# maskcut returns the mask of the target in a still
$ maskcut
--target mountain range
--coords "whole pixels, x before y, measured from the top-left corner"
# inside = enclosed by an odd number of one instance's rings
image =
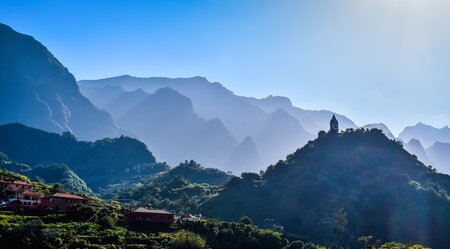
[[[260,99],[250,97],[238,96],[217,82],[210,82],[203,77],[181,78],[166,78],[160,77],[140,78],[127,75],[97,80],[84,80],[77,83],[73,75],[40,43],[30,36],[19,33],[4,24],[0,24],[0,37],[2,41],[0,50],[0,124],[19,122],[37,128],[56,133],[69,132],[80,140],[93,141],[107,137],[113,138],[124,134],[142,140],[159,160],[175,165],[185,160],[193,159],[206,166],[218,168],[238,174],[245,171],[259,171],[267,165],[273,164],[293,151],[315,138],[320,130],[327,130],[329,120],[333,113],[329,111],[319,111],[305,110],[294,106],[288,98],[279,96],[270,96]],[[407,149],[425,163],[430,164],[441,172],[450,173],[450,162],[447,157],[450,140],[450,128],[444,127],[439,129],[422,123],[407,127],[398,135]],[[336,114],[341,130],[358,128],[353,121],[342,115]],[[391,139],[395,138],[386,126],[380,123],[367,125],[362,127],[380,129]]]
[[[417,123],[416,125],[406,127],[399,135],[399,139],[406,143],[405,147],[410,153],[414,154],[423,162],[433,166],[440,172],[450,174],[450,152],[450,130],[447,126],[440,128],[436,128],[432,126],[421,123]]]
[[[147,93],[156,94],[160,88],[169,88],[191,100],[193,112],[201,118],[207,120],[215,120],[223,126],[222,130],[215,129],[214,132],[228,133],[236,142],[222,145],[224,155],[210,160],[203,160],[206,150],[192,158],[205,165],[216,167],[239,174],[244,171],[257,171],[277,161],[315,137],[318,131],[327,129],[332,112],[328,111],[314,111],[304,110],[293,106],[288,98],[271,96],[261,99],[239,96],[224,87],[220,83],[210,82],[203,77],[181,78],[164,78],[158,77],[144,78],[125,76],[96,80],[83,80],[78,82],[81,90],[94,104],[110,113],[118,125],[135,134],[145,142],[149,144],[147,137],[150,131],[141,129],[137,132],[134,127],[124,126],[123,121],[127,119],[140,120],[142,124],[160,131],[171,133],[168,127],[156,127],[143,119],[142,115],[131,111],[139,103],[142,111],[151,110],[151,106],[146,107],[142,103]],[[158,149],[148,145],[159,159],[170,162],[177,161],[178,159],[173,160],[173,153],[158,153]],[[351,120],[341,115],[337,115],[343,129],[357,127]],[[195,147],[202,140],[196,140],[190,145]],[[185,129],[190,130],[184,126],[190,123],[178,123]],[[170,104],[166,101],[157,104],[164,105]],[[167,157],[158,157],[163,154],[171,154]],[[122,95],[114,95],[122,90]],[[248,151],[239,152],[240,148]],[[190,157],[195,154],[189,152]],[[138,114],[136,118],[131,117]]]

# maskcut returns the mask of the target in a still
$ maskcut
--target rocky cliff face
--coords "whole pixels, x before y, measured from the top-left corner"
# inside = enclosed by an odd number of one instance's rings
[[[0,49],[0,123],[7,123],[18,122],[49,131],[58,132],[69,131],[82,140],[93,140],[105,137],[114,137],[120,133],[109,114],[96,108],[87,98],[80,94],[78,86],[74,77],[43,45],[30,36],[18,33],[6,25],[0,24],[0,38],[1,42]]]

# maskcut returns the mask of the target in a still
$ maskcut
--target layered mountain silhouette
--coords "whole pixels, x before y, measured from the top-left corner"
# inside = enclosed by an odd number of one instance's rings
[[[30,36],[18,33],[6,25],[0,24],[0,118],[0,123],[18,122],[49,131],[58,132],[69,131],[82,140],[93,140],[106,137],[114,137],[121,133],[107,112],[99,110],[86,98],[80,94],[78,86],[74,77],[43,45]]]
[[[408,141],[414,138],[420,140],[420,141],[424,147],[428,147],[432,145],[436,142],[443,142],[450,143],[450,128],[446,126],[442,128],[436,128],[432,126],[421,123],[418,123],[414,126],[405,127],[403,131],[399,135],[399,139],[404,141]]]
[[[167,161],[170,165],[175,165],[187,159],[194,159],[201,164],[219,168],[223,168],[223,163],[227,160],[231,153],[239,143],[218,119],[206,120],[200,117],[195,113],[190,99],[180,94],[176,91],[170,88],[161,88],[152,94],[148,94],[143,100],[117,119],[117,123],[122,127],[132,131],[141,139],[146,143],[149,148],[159,159]]]
[[[252,172],[256,169],[260,168],[264,165],[262,162],[256,145],[252,138],[248,136],[236,147],[230,156],[226,163],[228,171],[231,171],[232,173],[247,172]]]
[[[287,97],[275,96],[270,95],[268,97],[260,99],[248,97],[243,97],[247,102],[259,107],[267,112],[272,112],[278,109],[283,109],[287,112],[293,117],[297,119],[304,129],[308,132],[315,135],[322,130],[328,130],[329,126],[329,121],[331,117],[334,113],[330,111],[323,110],[319,111],[311,110],[306,110],[293,106],[292,102]],[[349,119],[343,115],[335,114],[338,121],[342,130],[349,128],[357,128],[357,126]]]
[[[426,149],[426,152],[432,165],[440,172],[447,173],[445,174],[450,174],[450,143],[435,142],[433,145]]]
[[[425,150],[419,140],[415,139],[411,139],[408,143],[404,144],[404,148],[411,154],[414,155],[416,155],[418,159],[422,162],[427,165],[430,165],[431,163],[429,159]]]
[[[234,178],[227,183],[219,195],[202,204],[201,209],[202,214],[237,221],[242,215],[248,215],[257,225],[266,226],[268,221],[283,226],[286,234],[293,233],[306,239],[324,243],[338,242],[343,245],[352,238],[370,234],[383,241],[417,241],[433,248],[445,248],[450,242],[448,235],[450,231],[450,201],[448,193],[450,189],[450,176],[434,172],[403,149],[401,143],[389,139],[378,129],[367,130],[357,129],[338,134],[328,133],[320,136],[275,165],[268,167],[264,174],[243,174],[241,178]]]
[[[100,92],[99,89],[80,86],[80,92],[89,99],[90,99],[93,104],[98,107],[103,108],[105,105],[110,104],[111,100],[115,100],[126,92],[121,86],[107,86],[103,88],[102,88]]]
[[[395,139],[394,135],[392,133],[388,127],[385,124],[381,123],[375,123],[371,124],[368,124],[363,126],[362,128],[369,129],[378,129],[382,131],[389,139]]]
[[[446,126],[442,128],[436,128],[432,126],[421,123],[415,124],[417,125],[407,127],[399,134],[399,138],[404,141],[413,141],[416,145],[413,147],[418,149],[412,149],[408,142],[405,147],[410,153],[417,155],[420,160],[435,167],[439,171],[443,173],[450,174],[450,153],[450,129]],[[424,149],[419,148],[416,141],[420,142]],[[421,152],[424,150],[425,153]]]
[[[119,86],[128,91],[139,91],[140,94],[128,92],[120,97],[110,101],[106,104],[98,106],[110,112],[120,126],[142,137],[144,131],[136,132],[134,127],[127,126],[123,123],[127,110],[136,105],[145,95],[142,91],[153,93],[162,88],[168,87],[191,100],[194,113],[206,120],[219,120],[234,138],[242,144],[248,136],[255,145],[256,151],[252,149],[252,153],[244,159],[236,149],[229,150],[224,146],[224,152],[231,153],[225,163],[220,160],[216,159],[209,164],[191,154],[192,159],[209,166],[226,165],[220,169],[229,170],[238,173],[245,171],[259,171],[265,165],[275,163],[292,151],[304,145],[308,140],[313,139],[319,130],[327,130],[332,113],[328,111],[307,111],[293,106],[287,98],[277,97],[270,97],[260,100],[246,97],[238,96],[218,83],[212,83],[202,77],[184,78],[163,78],[159,77],[145,78],[139,78],[125,75],[111,78],[96,80],[84,80],[78,82],[82,90],[86,89],[87,94],[95,103],[96,95],[90,95],[93,89],[100,91],[113,91],[113,86]],[[342,123],[342,129],[356,127],[352,121],[338,114],[338,118]],[[240,160],[234,157],[242,158],[243,163],[236,168]],[[159,153],[149,145],[158,158]],[[99,93],[98,98],[102,99],[105,93]],[[161,158],[162,160],[175,161],[171,159]],[[246,147],[251,144],[248,139]],[[169,129],[170,126],[160,128]],[[143,141],[149,141],[143,137]]]

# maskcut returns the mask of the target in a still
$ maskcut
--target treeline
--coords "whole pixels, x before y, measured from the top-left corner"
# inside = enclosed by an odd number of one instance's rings
[[[111,139],[107,138],[93,142],[79,141],[70,133],[66,132],[60,135],[55,133],[51,133],[25,126],[26,125],[16,123],[12,124],[0,125],[0,151],[9,156],[12,160],[32,166],[54,164],[65,164],[86,182],[90,188],[97,190],[105,187],[111,184],[122,183],[128,180],[145,175],[155,174],[168,169],[166,164],[157,162],[152,154],[143,143],[135,139],[123,136],[118,138]]]

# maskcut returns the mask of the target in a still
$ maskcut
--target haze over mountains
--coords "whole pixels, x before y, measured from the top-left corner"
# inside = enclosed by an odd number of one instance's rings
[[[193,159],[206,166],[215,167],[238,174],[244,171],[256,172],[276,162],[317,136],[318,131],[328,129],[329,120],[333,113],[329,111],[316,111],[306,110],[293,106],[288,97],[270,96],[261,99],[239,96],[218,83],[209,81],[203,77],[181,78],[164,78],[160,77],[140,78],[125,75],[106,79],[79,81],[80,90],[73,76],[43,45],[30,36],[18,33],[6,25],[0,24],[0,37],[2,41],[0,48],[0,124],[18,122],[48,131],[60,133],[68,131],[81,140],[93,141],[107,137],[115,137],[124,134],[140,138],[159,159],[175,166],[181,161]],[[446,127],[439,129],[420,123],[415,126],[407,127],[399,136],[408,151],[416,155],[422,162],[432,165],[441,172],[450,173],[450,160],[447,155],[450,154],[450,129]],[[344,116],[336,114],[341,130],[358,127],[351,120]],[[362,127],[381,129],[390,140],[395,138],[384,124],[371,124]]]
[[[6,25],[0,24],[0,73],[0,123],[20,122],[35,127],[56,132],[70,131],[82,140],[93,140],[106,137],[114,137],[121,133],[120,129],[116,126],[108,113],[97,108],[80,93],[74,77],[43,45],[30,36],[18,33]]]
[[[167,125],[157,128],[136,112],[126,114],[139,104],[142,111],[153,108],[142,103],[145,98],[145,92],[157,94],[159,88],[169,88],[175,90],[178,94],[191,100],[193,111],[200,117],[206,120],[214,120],[218,124],[222,124],[223,129],[213,129],[214,132],[226,133],[230,135],[229,141],[233,138],[237,142],[228,142],[220,146],[225,156],[219,157],[215,156],[213,160],[202,160],[210,155],[205,150],[194,159],[211,166],[239,173],[243,171],[258,171],[264,167],[277,161],[315,137],[318,131],[327,129],[332,112],[328,111],[308,111],[293,106],[288,98],[271,96],[261,99],[238,96],[218,83],[212,83],[202,77],[184,78],[140,78],[129,76],[121,76],[98,80],[84,80],[78,82],[82,91],[94,104],[112,114],[118,125],[134,133],[148,144],[157,157],[163,154],[171,156],[158,158],[170,162],[177,161],[171,152],[164,152],[160,153],[150,145],[148,130],[130,127],[125,124],[128,119],[138,120],[142,124],[169,133]],[[344,116],[338,114],[338,118],[342,123],[343,129],[357,127],[353,122]],[[192,123],[180,122],[181,129],[190,129],[183,127]],[[121,96],[114,95],[121,89],[126,89]],[[195,139],[190,141],[194,146],[202,140]],[[176,113],[172,111],[172,115],[182,115],[182,108]],[[249,153],[235,151],[239,148],[246,149]],[[154,104],[161,104],[168,105],[167,101]],[[190,109],[184,110],[192,114]],[[192,152],[185,155],[192,156]]]

